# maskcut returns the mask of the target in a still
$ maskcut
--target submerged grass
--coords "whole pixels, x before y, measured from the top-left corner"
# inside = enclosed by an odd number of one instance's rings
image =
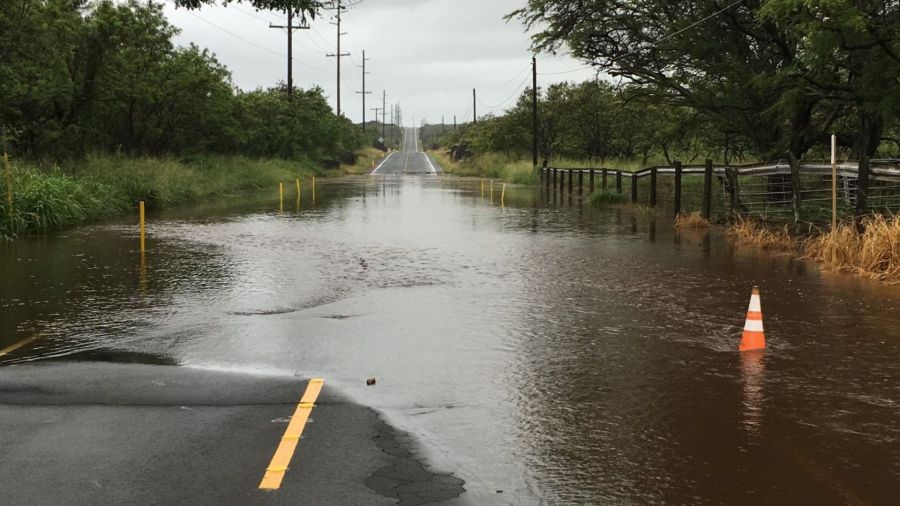
[[[590,203],[592,206],[600,208],[614,205],[618,205],[626,203],[628,199],[625,195],[606,189],[608,190],[598,190],[591,194],[590,199]]]
[[[757,220],[740,217],[726,228],[726,233],[740,243],[754,246],[761,249],[795,254],[817,262],[827,271],[852,273],[890,284],[900,284],[900,215],[872,215],[864,219],[864,233],[859,233],[853,223],[841,224],[834,230],[797,236],[791,234],[786,224],[783,229],[776,229]]]
[[[690,213],[680,213],[676,216],[675,223],[675,228],[680,229],[705,229],[710,227],[710,222],[702,216],[700,212],[692,212]]]
[[[853,224],[841,224],[836,229],[812,238],[807,241],[803,249],[806,257],[817,261],[830,271],[851,272],[892,284],[900,283],[900,215],[888,216],[876,215],[864,219],[865,231],[860,235]]]
[[[14,199],[12,213],[6,203],[6,179],[0,179],[0,192],[4,197],[0,203],[0,238],[45,233],[67,227],[85,224],[126,212],[143,200],[149,208],[164,208],[212,197],[240,193],[275,186],[280,182],[292,183],[297,176],[305,178],[326,173],[311,162],[214,156],[179,159],[139,158],[120,158],[109,156],[93,156],[84,160],[48,167],[16,163],[12,165]]]
[[[726,228],[727,235],[740,243],[756,247],[764,250],[788,253],[796,253],[799,249],[799,242],[788,233],[787,225],[784,229],[774,229],[756,220],[749,218],[739,217]]]

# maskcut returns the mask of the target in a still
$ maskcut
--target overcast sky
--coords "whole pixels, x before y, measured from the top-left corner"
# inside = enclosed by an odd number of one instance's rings
[[[351,53],[351,57],[342,59],[342,111],[357,123],[362,117],[361,76],[362,51],[367,50],[367,89],[374,93],[367,98],[366,108],[381,107],[382,90],[386,90],[388,104],[400,102],[404,111],[404,121],[408,126],[425,118],[431,123],[440,123],[442,115],[451,124],[454,113],[461,122],[472,117],[472,88],[478,88],[478,115],[501,111],[512,105],[522,89],[530,83],[530,65],[529,36],[518,21],[505,22],[503,16],[524,4],[525,0],[366,0],[344,11],[342,51]],[[211,50],[231,70],[235,84],[244,90],[271,86],[286,79],[286,31],[268,28],[269,22],[286,25],[285,14],[254,10],[248,3],[206,7],[198,11],[177,9],[169,3],[165,9],[171,23],[183,30],[176,40],[179,45],[193,43]],[[294,81],[297,88],[322,87],[332,106],[336,104],[336,67],[334,58],[326,58],[325,53],[336,50],[336,29],[333,25],[333,12],[329,11],[310,23],[311,30],[294,31]],[[560,81],[581,81],[593,78],[593,71],[567,56],[539,55],[539,86]],[[367,119],[372,121],[374,112],[366,111]]]

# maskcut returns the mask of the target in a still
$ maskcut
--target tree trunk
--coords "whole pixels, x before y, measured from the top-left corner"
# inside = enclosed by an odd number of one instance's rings
[[[883,128],[883,121],[876,115],[860,110],[859,115],[859,156],[858,181],[856,195],[855,222],[857,229],[860,233],[864,232],[863,217],[868,213],[868,204],[867,200],[869,189],[869,181],[871,158],[877,151]]]

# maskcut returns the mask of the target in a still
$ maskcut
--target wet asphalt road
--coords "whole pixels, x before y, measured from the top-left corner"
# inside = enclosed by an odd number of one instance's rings
[[[0,369],[0,445],[3,449],[0,471],[4,505],[50,504],[286,504],[349,505],[432,504],[462,494],[462,479],[429,473],[415,454],[411,438],[380,421],[373,410],[346,401],[325,387],[316,404],[280,490],[260,491],[258,485],[308,381],[292,376],[257,376],[173,366],[84,362],[7,366]]]
[[[422,151],[417,128],[403,128],[403,144],[400,151],[390,153],[372,173],[372,175],[401,174],[440,174],[442,171],[427,154]]]

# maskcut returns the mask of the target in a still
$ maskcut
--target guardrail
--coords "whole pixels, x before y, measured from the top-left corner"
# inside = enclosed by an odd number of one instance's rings
[[[695,181],[702,177],[703,181],[699,189],[699,208],[704,218],[711,219],[715,207],[736,214],[774,214],[792,212],[794,192],[789,162],[779,161],[741,165],[715,165],[708,159],[704,165],[682,165],[679,161],[670,166],[653,166],[633,172],[609,168],[573,168],[545,167],[540,169],[541,182],[548,190],[553,189],[571,196],[576,192],[582,200],[585,192],[585,176],[587,174],[589,194],[595,191],[598,176],[601,190],[612,190],[614,181],[615,193],[624,194],[624,179],[628,179],[630,201],[635,204],[643,201],[653,207],[658,206],[660,196],[668,198],[668,192],[661,196],[659,189],[661,176],[672,177],[671,197],[675,215],[686,210],[685,201],[685,181],[697,193]],[[796,193],[808,210],[817,211],[816,206],[831,201],[832,164],[822,161],[807,161],[800,164],[801,181]],[[900,163],[874,162],[871,166],[869,199],[873,201],[872,210],[900,210]],[[858,163],[846,161],[837,165],[837,173],[840,183],[840,200],[845,207],[855,204]],[[715,199],[713,189],[716,185],[721,189],[722,199]],[[642,180],[648,181],[646,192],[639,191]]]

